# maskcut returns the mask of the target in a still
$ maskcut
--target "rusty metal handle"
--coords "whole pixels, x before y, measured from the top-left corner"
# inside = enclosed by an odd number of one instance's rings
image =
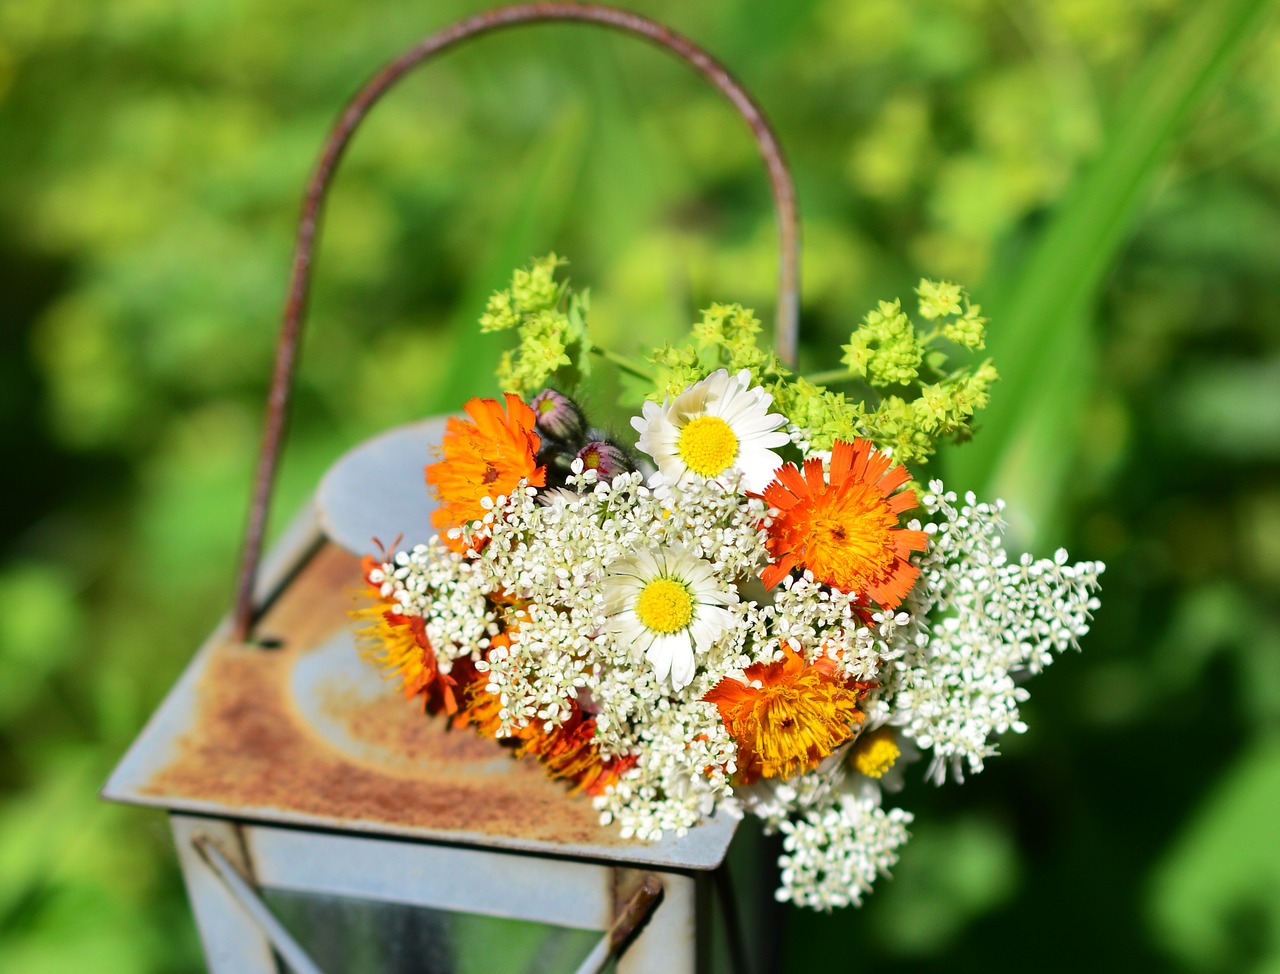
[[[775,344],[782,360],[794,365],[798,330],[799,232],[793,181],[777,139],[757,104],[722,65],[695,44],[661,24],[631,12],[604,6],[548,1],[499,8],[462,20],[426,37],[385,66],[351,100],[328,135],[306,191],[298,229],[291,274],[267,408],[267,415],[252,504],[246,529],[237,592],[234,632],[239,639],[247,638],[254,616],[253,592],[296,363],[298,343],[310,286],[311,260],[321,206],[338,163],[356,128],[383,94],[412,68],[467,39],[516,25],[539,22],[582,22],[600,25],[647,40],[687,62],[728,99],[747,123],[766,165],[778,220],[780,255],[778,304],[775,325]]]

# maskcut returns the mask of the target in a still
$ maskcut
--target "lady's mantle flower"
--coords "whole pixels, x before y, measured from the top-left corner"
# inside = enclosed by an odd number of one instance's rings
[[[871,684],[844,679],[836,663],[826,657],[807,665],[802,655],[784,643],[781,661],[754,664],[745,668],[743,680],[725,676],[701,698],[717,707],[727,730],[738,745],[738,767],[743,782],[749,784],[762,776],[787,778],[817,766],[819,762],[851,737],[853,729],[865,716],[856,706]]]
[[[693,681],[697,654],[706,651],[733,621],[733,615],[724,607],[737,603],[737,592],[718,583],[710,565],[676,544],[660,549],[647,549],[609,564],[602,586],[606,598],[607,630],[617,636],[620,645],[640,649],[653,667],[659,682],[670,676],[673,687],[678,691]]]
[[[750,387],[751,375],[746,369],[732,376],[723,368],[684,390],[673,400],[644,403],[642,417],[632,418],[632,425],[640,435],[636,448],[654,458],[661,481],[668,485],[723,477],[735,471],[741,475],[741,489],[756,493],[767,484],[783,460],[771,449],[788,443],[788,435],[780,429],[786,422],[784,415],[768,413],[773,397],[760,386]]]
[[[860,439],[852,443],[836,441],[825,481],[821,459],[811,458],[804,462],[803,473],[791,463],[777,470],[777,478],[763,490],[764,499],[778,512],[768,529],[767,547],[774,562],[760,576],[770,589],[796,567],[810,571],[818,581],[870,599],[887,609],[899,605],[912,587],[920,570],[907,561],[912,551],[925,551],[928,537],[924,531],[899,528],[899,514],[916,506],[915,492],[908,490],[894,493],[910,476],[902,465],[892,466],[890,457],[873,449],[870,442]]]
[[[432,515],[432,525],[444,533],[483,517],[486,511],[481,499],[507,495],[523,481],[533,486],[545,485],[545,468],[538,466],[535,459],[542,442],[535,427],[535,412],[515,394],[506,393],[506,413],[496,400],[473,398],[465,406],[471,421],[450,417],[441,447],[442,459],[426,466],[426,481],[434,488],[441,505]],[[455,537],[446,537],[446,543],[457,551],[466,544]]]
[[[841,360],[849,369],[851,374],[864,378],[873,386],[880,388],[910,384],[916,380],[924,352],[910,319],[903,313],[899,301],[879,303],[879,307],[868,314],[864,322],[851,335],[850,344],[843,346],[845,353]]]

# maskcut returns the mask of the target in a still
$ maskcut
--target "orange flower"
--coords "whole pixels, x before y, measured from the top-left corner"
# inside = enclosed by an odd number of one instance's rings
[[[381,596],[379,586],[369,583],[375,603],[350,611],[352,618],[365,624],[358,633],[363,643],[362,655],[399,679],[406,698],[422,695],[424,709],[442,709],[451,714],[457,713],[458,701],[453,688],[457,685],[451,676],[439,672],[436,654],[426,635],[424,620],[420,617],[405,616],[395,611],[396,603]],[[378,566],[374,559],[366,557],[363,564],[366,581],[370,570]]]
[[[636,757],[602,758],[594,740],[596,725],[595,717],[585,714],[575,702],[570,717],[561,724],[547,731],[539,720],[516,730],[513,736],[499,739],[513,747],[516,757],[532,755],[542,762],[549,777],[564,779],[572,783],[573,791],[583,791],[590,795],[602,794],[606,787],[617,782],[623,773],[636,763]],[[462,717],[474,725],[481,737],[496,738],[500,730],[502,704],[498,695],[487,691],[488,674],[477,673],[468,688]],[[511,645],[509,634],[501,633],[492,637],[491,648]]]
[[[815,767],[819,762],[852,736],[853,727],[866,717],[857,707],[858,700],[875,684],[852,681],[841,676],[834,661],[824,658],[808,665],[801,654],[784,644],[782,661],[749,665],[744,672],[745,680],[724,677],[700,699],[716,705],[724,725],[738,746],[738,772],[746,785],[762,776],[786,778]]]
[[[448,545],[455,550],[464,550],[461,540],[447,538],[448,531],[483,517],[482,498],[508,494],[524,479],[534,486],[545,486],[545,468],[537,466],[535,458],[542,441],[535,431],[535,412],[515,394],[506,393],[506,413],[496,400],[473,398],[465,406],[470,421],[453,417],[448,420],[441,448],[442,459],[426,466],[426,481],[433,487],[441,506],[432,514],[432,522]]]
[[[542,762],[549,777],[564,779],[572,783],[574,791],[583,791],[590,795],[602,794],[608,785],[616,783],[624,772],[636,764],[637,758],[633,756],[603,759],[594,741],[596,726],[595,718],[586,716],[575,704],[570,719],[548,731],[541,722],[535,722],[517,730],[513,736],[500,739],[514,748],[516,757],[532,755]],[[492,739],[499,732],[501,703],[499,697],[486,689],[486,680],[483,675],[471,684],[465,714],[481,735]]]
[[[874,450],[870,442],[860,438],[852,443],[835,442],[826,481],[820,459],[805,460],[803,473],[792,463],[777,469],[776,479],[764,489],[762,497],[778,512],[768,529],[767,549],[774,562],[760,575],[766,586],[771,589],[794,568],[808,569],[818,581],[872,600],[887,609],[899,605],[911,589],[919,570],[908,561],[911,551],[924,551],[928,539],[925,532],[899,528],[899,514],[916,506],[914,490],[895,492],[910,476],[902,465],[891,466],[890,456]]]
[[[482,736],[495,738],[500,729],[502,704],[499,696],[488,691],[489,674],[478,671],[468,656],[456,659],[449,675],[439,672],[436,654],[427,637],[423,618],[398,614],[394,601],[381,597],[379,586],[369,582],[375,602],[349,612],[353,618],[366,624],[359,633],[364,643],[361,653],[392,675],[399,676],[406,698],[421,696],[424,712],[449,714],[454,727],[461,728],[471,723]],[[570,718],[547,731],[541,722],[532,723],[505,740],[512,746],[517,757],[529,754],[541,761],[550,777],[568,780],[575,790],[598,796],[638,761],[634,756],[603,759],[595,742],[596,720],[573,703]],[[491,648],[511,646],[510,635],[501,632],[491,637]],[[365,579],[380,562],[367,556],[363,564]]]
[[[607,786],[617,782],[623,772],[636,764],[636,758],[603,759],[594,741],[596,726],[595,717],[585,715],[575,704],[568,720],[549,731],[544,731],[541,724],[534,724],[525,730],[530,731],[519,749],[519,754],[533,753],[542,762],[550,777],[565,779],[572,783],[574,791],[584,791],[590,795],[601,795]]]
[[[400,615],[380,605],[367,605],[350,613],[355,621],[368,623],[358,633],[365,645],[360,652],[391,676],[399,677],[405,698],[422,697],[422,709],[434,711],[442,709],[451,714],[457,712],[458,704],[453,678],[440,670],[435,658],[435,651],[426,640],[426,632],[421,618]]]

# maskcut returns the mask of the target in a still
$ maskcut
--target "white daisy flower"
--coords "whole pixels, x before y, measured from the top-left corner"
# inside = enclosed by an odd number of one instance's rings
[[[725,607],[738,602],[736,591],[719,583],[709,564],[688,552],[683,546],[673,545],[656,549],[645,549],[611,563],[602,582],[608,631],[617,637],[619,646],[640,650],[652,666],[659,682],[669,678],[677,691],[693,681],[697,654],[706,651],[733,622],[732,613]]]
[[[732,376],[723,368],[660,404],[645,401],[642,416],[631,419],[632,425],[640,435],[636,448],[652,457],[659,469],[655,486],[721,478],[735,471],[741,475],[740,488],[757,493],[771,482],[774,472],[783,464],[782,458],[771,449],[789,443],[788,434],[781,428],[788,422],[784,416],[768,412],[773,397],[760,386],[750,387],[751,373],[746,369]]]

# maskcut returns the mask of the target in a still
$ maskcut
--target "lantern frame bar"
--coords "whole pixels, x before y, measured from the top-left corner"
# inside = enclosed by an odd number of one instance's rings
[[[207,834],[199,833],[191,840],[196,850],[217,875],[238,903],[250,916],[294,974],[324,974],[305,950],[293,937],[235,867],[230,863],[214,841]]]

